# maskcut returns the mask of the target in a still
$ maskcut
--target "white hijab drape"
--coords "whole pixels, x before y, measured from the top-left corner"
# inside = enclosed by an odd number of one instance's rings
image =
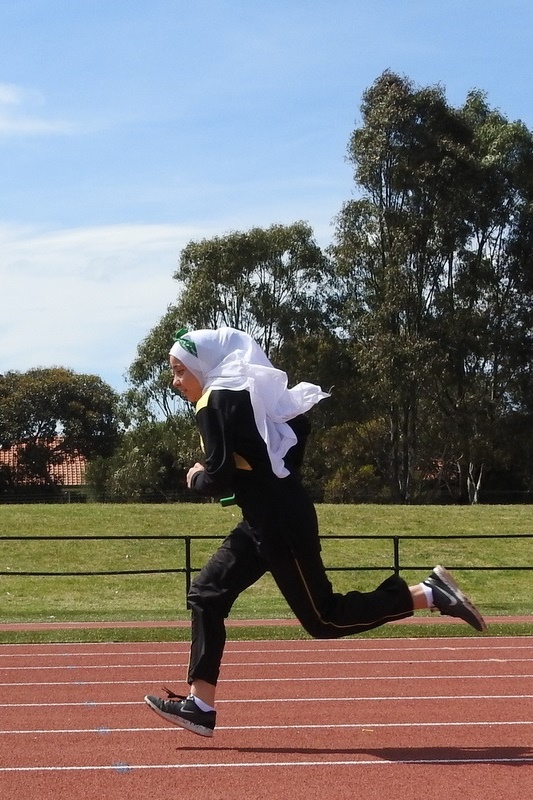
[[[258,430],[266,445],[274,474],[281,478],[289,474],[282,459],[297,440],[296,436],[287,421],[307,411],[322,399],[329,397],[320,387],[304,381],[289,389],[286,373],[274,367],[263,351],[250,335],[232,328],[224,327],[214,330],[197,330],[186,333],[177,340],[169,352],[197,377],[205,392],[209,389],[249,390],[255,420]]]

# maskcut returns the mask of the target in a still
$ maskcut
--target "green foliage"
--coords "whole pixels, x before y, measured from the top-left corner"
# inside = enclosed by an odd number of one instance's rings
[[[323,329],[324,291],[317,293],[317,285],[325,285],[324,278],[328,265],[307,224],[298,222],[288,226],[274,225],[267,229],[255,228],[245,232],[233,232],[225,236],[190,243],[182,250],[179,268],[174,277],[180,284],[180,294],[177,304],[171,306],[140,345],[135,359],[129,370],[129,377],[133,388],[126,399],[136,417],[162,414],[168,420],[176,410],[176,401],[170,388],[168,368],[168,352],[174,340],[174,331],[184,325],[190,329],[228,326],[243,330],[253,335],[272,358],[279,359],[286,341],[293,340],[302,334],[310,335]],[[288,353],[284,362],[291,361]]]
[[[50,464],[60,463],[69,455],[79,453],[88,458],[108,455],[113,452],[119,437],[117,413],[118,398],[115,392],[97,376],[79,374],[64,368],[38,368],[22,373],[11,371],[0,377],[0,444],[4,446],[24,445],[20,452],[18,470],[5,482],[13,487],[23,483],[52,483],[49,472]]]
[[[340,467],[326,483],[324,494],[324,502],[331,503],[377,502],[380,495],[386,496],[384,484],[372,465],[365,465],[358,468],[348,466]]]
[[[125,433],[118,448],[111,458],[95,460],[88,465],[87,478],[92,495],[97,500],[118,500],[159,502],[174,499],[186,494],[185,477],[189,466],[200,456],[197,432],[191,417],[177,416],[170,422],[148,422],[140,424]]]
[[[174,277],[184,285],[178,305],[179,314],[191,327],[200,328],[233,327],[246,331],[256,339],[269,356],[279,347],[285,333],[299,328],[307,330],[320,307],[316,293],[316,285],[323,277],[325,261],[320,249],[313,239],[311,229],[306,223],[298,222],[289,226],[273,225],[269,229],[254,228],[246,232],[234,232],[222,237],[190,243],[182,251],[179,268]]]
[[[63,449],[73,451],[78,451],[88,456],[114,449],[117,433],[115,416],[117,397],[113,390],[97,376],[78,374],[69,369],[59,368],[43,369],[39,368],[23,373],[11,371],[0,377],[0,441],[4,446],[19,442],[35,442],[39,440],[49,440],[60,434],[63,440]]]
[[[533,306],[529,289],[533,248],[533,137],[522,123],[511,123],[488,106],[482,93],[471,92],[463,108],[451,108],[440,87],[417,88],[406,79],[386,71],[363,96],[362,125],[350,139],[349,153],[362,198],[345,204],[338,217],[335,245],[332,250],[341,300],[345,297],[346,317],[339,313],[339,324],[351,339],[362,379],[372,400],[372,418],[388,418],[388,458],[380,464],[395,499],[406,503],[417,499],[420,465],[436,458],[456,470],[455,500],[475,502],[486,475],[501,469],[503,460],[514,460],[500,433],[518,410],[529,419],[530,407],[524,388],[530,389],[529,364],[533,333]],[[533,475],[530,470],[521,485],[532,485]]]
[[[184,404],[178,397],[172,387],[168,358],[169,351],[173,343],[176,330],[180,328],[182,323],[177,307],[171,304],[164,315],[139,345],[136,357],[128,370],[128,377],[132,388],[124,395],[126,409],[135,422],[153,421],[158,418],[171,419],[176,412],[184,409]]]

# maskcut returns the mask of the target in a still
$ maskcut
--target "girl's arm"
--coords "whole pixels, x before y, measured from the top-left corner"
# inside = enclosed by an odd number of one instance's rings
[[[209,398],[208,403],[197,412],[197,422],[202,442],[205,458],[202,471],[201,465],[195,465],[189,473],[188,484],[193,490],[204,496],[217,497],[223,497],[233,493],[233,481],[236,469],[235,465],[231,419],[224,407],[212,402],[214,392]]]

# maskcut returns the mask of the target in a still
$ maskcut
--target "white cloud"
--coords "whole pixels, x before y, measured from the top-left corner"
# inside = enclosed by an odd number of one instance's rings
[[[70,134],[76,131],[76,126],[67,122],[57,121],[53,122],[27,117],[14,117],[5,114],[0,111],[0,135],[10,136],[13,135],[37,135],[60,134]]]
[[[0,83],[0,104],[5,105],[3,104],[10,105],[8,104],[20,105],[23,101],[25,94],[24,90],[17,85],[11,84]]]
[[[51,120],[33,115],[32,111],[35,106],[44,106],[44,98],[39,92],[13,84],[0,83],[0,135],[32,135],[55,134],[69,134],[75,132],[78,127],[72,123],[62,120]],[[29,107],[29,112],[25,110]]]
[[[122,377],[134,357],[138,344],[177,298],[178,285],[172,276],[178,264],[180,250],[192,239],[210,235],[210,231],[180,228],[170,225],[130,225],[126,224],[45,232],[0,224],[0,373],[9,369],[24,371],[35,366],[65,366],[77,371],[100,375],[118,389],[124,388]]]

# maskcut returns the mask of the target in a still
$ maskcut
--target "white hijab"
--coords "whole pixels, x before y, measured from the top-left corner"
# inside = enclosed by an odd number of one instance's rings
[[[321,400],[330,396],[314,384],[303,382],[290,389],[287,388],[288,381],[286,373],[274,367],[263,351],[250,335],[232,328],[225,327],[214,330],[196,330],[185,333],[178,339],[170,350],[170,354],[179,360],[197,377],[205,392],[209,389],[249,390],[255,420],[258,430],[266,445],[274,474],[281,478],[289,474],[282,460],[290,448],[297,442],[297,438],[287,421],[307,411]]]

